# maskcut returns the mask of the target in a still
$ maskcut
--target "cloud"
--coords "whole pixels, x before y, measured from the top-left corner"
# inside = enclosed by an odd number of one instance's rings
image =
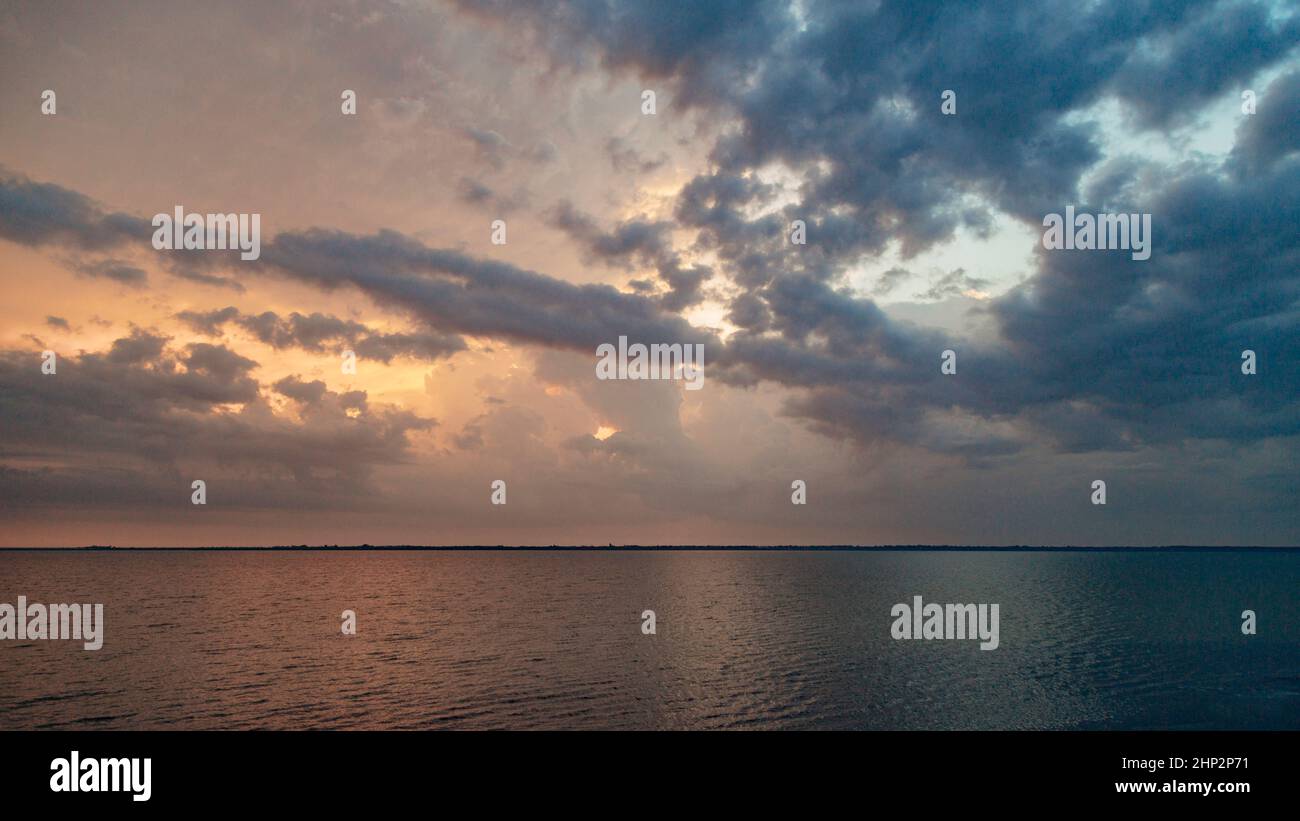
[[[621,173],[639,175],[646,175],[658,170],[666,165],[669,158],[663,154],[653,159],[647,159],[639,153],[622,138],[615,136],[606,140],[605,149],[614,170]]]
[[[238,281],[225,277],[217,276],[196,271],[181,264],[168,266],[172,275],[182,279],[200,284],[229,289],[241,293],[245,291],[245,286]]]
[[[25,177],[0,169],[0,237],[26,246],[42,246],[56,244],[61,248],[88,251],[104,251],[149,238],[152,229],[149,222],[128,214],[104,211],[88,197],[57,185],[33,182]]]
[[[885,295],[893,291],[902,282],[913,276],[912,272],[900,267],[895,266],[884,272],[880,277],[872,292],[874,295],[881,296]]]
[[[1262,69],[1285,57],[1300,41],[1300,16],[1263,3],[1222,2],[1194,4],[1181,24],[1152,34],[1139,49],[1134,49],[1114,78],[1115,92],[1137,116],[1138,124],[1149,129],[1191,120],[1201,107],[1224,92],[1237,91]]]
[[[408,434],[433,426],[433,420],[389,407],[368,405],[364,390],[339,394],[292,377],[276,383],[274,391],[311,405],[311,411],[296,419],[274,411],[252,373],[257,363],[220,344],[196,343],[173,349],[162,335],[135,328],[130,336],[116,339],[107,351],[59,357],[56,375],[42,374],[36,353],[20,350],[0,350],[0,415],[7,421],[0,433],[0,446],[10,459],[0,476],[0,499],[45,505],[85,507],[112,503],[164,507],[188,504],[189,480],[203,477],[225,503],[252,507],[353,505],[355,494],[367,492],[371,469],[408,459]]]
[[[316,312],[306,315],[296,312],[283,317],[270,310],[256,315],[245,314],[232,306],[204,312],[182,311],[176,317],[192,329],[209,336],[219,336],[226,324],[233,323],[263,343],[277,349],[294,347],[317,353],[328,352],[337,353],[350,348],[360,357],[388,363],[398,355],[430,360],[445,358],[466,349],[464,341],[456,336],[427,331],[412,333],[385,333],[375,331],[362,323]]]
[[[246,315],[227,309],[180,318],[206,333],[231,321],[270,346],[334,351],[346,340],[362,355],[387,361],[398,354],[436,358],[461,350],[460,334],[588,353],[622,335],[633,341],[704,342],[710,377],[739,387],[771,382],[793,390],[784,411],[827,435],[866,444],[891,440],[943,451],[953,443],[926,420],[954,410],[992,426],[1015,422],[1021,442],[1038,435],[1067,449],[1175,442],[1184,438],[1223,438],[1242,441],[1293,435],[1300,427],[1300,414],[1284,401],[1298,386],[1294,374],[1274,369],[1245,392],[1233,376],[1240,351],[1255,348],[1268,363],[1289,361],[1297,349],[1295,225],[1300,212],[1300,158],[1280,158],[1266,176],[1239,177],[1192,165],[1141,194],[1160,217],[1152,260],[1137,263],[1121,252],[1040,253],[1038,274],[987,305],[1000,335],[998,344],[978,343],[892,319],[870,300],[832,282],[822,269],[800,265],[765,278],[739,279],[748,286],[732,302],[730,315],[742,328],[725,343],[669,311],[661,297],[622,293],[603,285],[576,285],[505,263],[426,246],[392,230],[365,236],[321,229],[285,232],[264,243],[262,258],[247,270],[292,278],[328,291],[349,286],[427,326],[427,331],[387,334],[325,314]],[[550,218],[598,258],[631,264],[665,258],[669,225],[633,219],[601,231],[590,218],[561,203]],[[927,297],[933,299],[983,285],[958,269],[936,281]],[[762,187],[726,185],[708,195],[713,208],[745,201]],[[1061,424],[1100,417],[1122,432],[1102,437],[1082,437]],[[976,378],[944,379],[935,363],[943,349],[959,350],[963,376],[977,367]],[[1009,452],[1015,438],[998,429],[985,449],[968,442],[958,452]],[[699,177],[683,192],[684,203],[699,195]],[[1243,244],[1226,247],[1219,237],[1251,237]]]
[[[1292,368],[1243,384],[1237,365],[1243,348],[1266,350],[1271,362],[1293,361],[1297,344],[1296,181],[1295,71],[1284,72],[1259,98],[1272,107],[1242,124],[1232,156],[1218,168],[1196,160],[1166,167],[1105,157],[1102,125],[1088,114],[1096,103],[1113,99],[1144,128],[1166,128],[1195,119],[1211,102],[1292,55],[1300,17],[1264,3],[1206,2],[1166,5],[1108,2],[1070,10],[1051,2],[1006,9],[986,2],[923,10],[909,4],[690,3],[650,9],[634,3],[534,4],[523,14],[554,62],[578,64],[593,51],[604,66],[666,86],[679,106],[706,111],[725,122],[710,152],[711,166],[678,191],[673,226],[621,225],[604,232],[569,213],[557,222],[596,257],[642,254],[669,231],[695,230],[695,248],[719,258],[719,273],[735,285],[728,318],[742,329],[715,355],[710,376],[742,385],[770,381],[797,390],[786,411],[833,436],[871,443],[888,437],[949,451],[952,440],[934,436],[926,420],[955,408],[977,423],[1016,423],[1019,438],[1045,436],[1062,449],[1127,447],[1192,438],[1252,439],[1293,435],[1299,419],[1283,398],[1297,387]],[[904,259],[949,242],[960,225],[987,232],[994,210],[1036,229],[1044,214],[1081,201],[1081,182],[1104,161],[1111,163],[1086,191],[1121,211],[1151,211],[1155,217],[1156,257],[1142,265],[1107,253],[1039,254],[1036,274],[988,305],[1000,344],[982,345],[894,320],[844,284],[852,267],[896,247]],[[987,286],[958,267],[934,282],[922,298],[936,300]],[[962,377],[944,382],[937,370],[938,353],[958,349]],[[795,247],[785,236],[794,218],[807,222],[809,244]],[[499,3],[465,2],[479,16],[499,19],[506,9]],[[957,115],[944,116],[938,103],[945,88],[957,91]],[[887,294],[901,277],[895,267],[876,287]],[[773,182],[773,166],[796,182]]]
[[[503,195],[479,180],[463,176],[457,183],[457,196],[462,202],[489,210],[498,215],[504,215],[516,211],[528,202],[529,198],[527,190],[522,188],[510,195]]]
[[[971,276],[962,268],[958,268],[941,275],[932,282],[929,289],[923,293],[918,295],[919,298],[929,300],[939,300],[950,297],[975,293],[983,293],[990,285],[989,280]],[[891,272],[886,272],[887,277]]]
[[[345,286],[356,287],[383,305],[414,315],[442,335],[402,334],[368,338],[367,349],[377,357],[404,350],[430,354],[458,350],[457,334],[498,338],[587,352],[624,334],[634,341],[700,342],[711,338],[668,310],[660,301],[623,293],[605,285],[576,285],[502,262],[477,259],[455,250],[430,248],[403,234],[385,230],[366,236],[319,228],[284,232],[263,243],[261,258],[257,262],[237,263],[237,252],[190,252],[185,259],[214,267],[231,266],[243,271],[283,275],[330,290]],[[244,328],[270,344],[287,344],[288,339],[308,347],[319,347],[325,339],[358,338],[364,326],[321,315],[280,317],[272,312],[256,316],[183,313],[182,319],[205,332],[238,317]],[[0,183],[0,192],[14,197],[34,189],[57,201],[89,202],[81,195],[53,184]],[[57,231],[42,224],[35,211],[25,221],[25,236],[53,236]],[[695,269],[676,270],[668,267],[666,275],[683,277],[675,292],[689,292],[689,281],[704,275]],[[122,235],[117,241],[148,242],[148,231],[139,236]],[[50,219],[63,220],[62,214],[46,214]],[[92,212],[86,220],[96,223]]]
[[[441,332],[488,337],[559,348],[594,352],[597,346],[625,335],[633,340],[697,342],[711,337],[648,299],[620,292],[606,285],[576,285],[502,262],[478,259],[453,250],[429,248],[415,240],[390,230],[363,237],[339,231],[315,229],[280,234],[264,246],[257,269],[279,274],[329,290],[344,286],[356,287],[378,303],[409,314]]]
[[[69,266],[78,274],[85,277],[109,279],[124,285],[135,287],[142,287],[147,283],[148,277],[144,270],[117,259],[106,259],[93,262],[75,261],[69,262]]]
[[[137,364],[158,359],[169,338],[138,329],[133,329],[131,335],[115,340],[106,356],[106,360],[111,363],[125,365]]]
[[[516,157],[531,163],[543,164],[553,161],[558,153],[553,143],[546,141],[531,146],[517,147],[495,130],[472,127],[463,129],[463,134],[471,141],[480,159],[494,170],[499,170],[504,167],[508,159]]]
[[[671,234],[673,227],[672,222],[631,219],[619,223],[608,231],[601,230],[590,216],[580,212],[567,201],[561,201],[547,213],[551,225],[563,231],[579,243],[588,259],[618,265],[628,270],[640,267],[654,267],[662,283],[667,286],[668,292],[661,297],[661,303],[667,311],[679,311],[698,303],[703,297],[701,289],[713,272],[708,266],[698,264],[686,265],[672,246]]]
[[[1244,118],[1238,129],[1232,155],[1233,169],[1239,173],[1252,174],[1267,173],[1276,162],[1300,152],[1300,129],[1295,126],[1295,114],[1300,105],[1300,70],[1293,70],[1280,75],[1269,86],[1257,93],[1256,114]]]

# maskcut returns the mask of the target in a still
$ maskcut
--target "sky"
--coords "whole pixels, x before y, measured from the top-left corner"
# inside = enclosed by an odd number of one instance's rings
[[[1252,2],[617,2],[357,2],[56,2],[0,6],[0,545],[637,544],[1300,545],[1300,219],[1300,14],[1289,4]],[[260,214],[260,255],[154,248],[152,217],[185,212]],[[1045,215],[1079,213],[1151,214],[1151,259],[1120,250],[1049,250],[1041,243]],[[704,383],[597,379],[597,349],[618,341],[704,346]],[[192,504],[192,481],[205,482],[206,505]],[[794,481],[806,483],[806,505],[791,502]],[[943,351],[955,352],[956,373],[941,372]],[[1244,350],[1255,351],[1256,373],[1242,373]],[[506,504],[492,504],[495,481],[506,483]]]

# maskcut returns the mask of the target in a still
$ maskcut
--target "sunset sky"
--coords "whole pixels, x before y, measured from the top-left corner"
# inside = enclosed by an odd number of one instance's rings
[[[1290,3],[1053,2],[1007,5],[843,2],[357,2],[8,3],[0,7],[0,544],[8,546],[342,544],[1300,544],[1300,15]],[[261,214],[261,258],[153,249],[151,217],[186,211]],[[705,386],[595,379],[596,346],[618,340],[705,345]],[[1152,214],[1152,258],[1135,262],[1127,251],[1045,251],[1043,216],[1075,211]],[[207,505],[191,505],[191,480],[207,482]],[[490,504],[490,483],[507,482],[508,504]],[[807,245],[789,242],[791,221],[806,221]],[[939,373],[944,349],[957,351],[957,374]],[[790,504],[794,479],[807,482],[808,504]],[[1094,479],[1107,482],[1107,505],[1089,502]],[[43,350],[58,353],[57,374],[41,374]],[[1244,349],[1258,354],[1258,374],[1240,372]],[[343,350],[358,351],[357,373],[341,372]],[[496,219],[507,222],[507,244],[489,241]],[[357,114],[341,112],[343,90],[356,91]],[[56,114],[41,113],[44,90],[56,92]],[[956,91],[956,114],[939,109],[946,89]],[[656,92],[656,113],[642,113],[643,90]]]

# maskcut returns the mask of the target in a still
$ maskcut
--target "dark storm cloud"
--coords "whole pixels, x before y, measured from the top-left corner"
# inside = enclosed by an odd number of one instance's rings
[[[0,237],[26,246],[39,246],[57,244],[61,247],[89,251],[102,251],[150,238],[152,229],[148,220],[121,213],[107,213],[86,196],[57,185],[33,182],[24,177],[12,174],[0,167]]]
[[[712,87],[743,83],[745,69],[754,66],[791,20],[787,3],[746,0],[721,0],[714,2],[617,3],[594,0],[574,3],[550,0],[520,6],[507,0],[457,0],[456,6],[486,19],[509,20],[521,23],[533,20],[552,53],[577,62],[587,59],[589,42],[595,37],[603,46],[599,59],[607,68],[636,70],[656,77],[709,74]],[[692,90],[688,88],[683,101],[689,100]]]
[[[56,246],[65,251],[102,252],[133,249],[153,253],[151,242],[154,229],[151,221],[129,214],[107,211],[83,194],[55,184],[35,182],[0,168],[0,238],[31,247]],[[194,282],[243,292],[243,286],[236,281],[199,270],[221,267],[239,252],[219,253],[192,251],[175,251],[161,258],[160,264],[173,275]],[[148,274],[133,262],[110,257],[90,259],[67,255],[60,262],[80,276],[108,279],[132,287],[144,287],[148,280]]]
[[[134,364],[156,359],[161,353],[169,338],[138,329],[133,329],[130,336],[117,339],[113,343],[106,357],[109,362],[117,364]]]
[[[943,333],[892,320],[871,301],[859,299],[812,276],[781,277],[760,293],[771,314],[762,325],[764,332],[743,332],[733,335],[715,357],[709,376],[734,385],[752,385],[765,380],[798,389],[786,402],[784,412],[826,435],[865,444],[891,440],[965,456],[1006,454],[1020,446],[1000,435],[954,447],[951,436],[928,420],[928,413],[954,409],[989,418],[1017,412],[1016,400],[1000,393],[1015,386],[1016,374],[999,360],[1001,353],[961,345]],[[982,372],[978,378],[955,380],[939,373],[940,352],[955,345],[963,351],[965,368],[973,369],[972,361],[993,358],[1000,370]]]
[[[717,172],[696,181],[713,189],[749,185],[748,174],[776,160],[803,170],[805,185],[799,204],[785,215],[805,219],[833,267],[897,239],[909,255],[949,238],[962,219],[953,207],[957,196],[976,193],[1009,214],[1036,221],[1074,194],[1080,175],[1100,157],[1094,126],[1065,118],[1110,94],[1120,97],[1147,119],[1158,122],[1176,111],[1194,112],[1212,94],[1278,60],[1296,43],[1297,18],[1260,3],[1102,3],[1083,8],[1062,1],[1019,5],[813,2],[805,5],[802,28],[785,3],[533,3],[511,15],[531,19],[559,60],[578,59],[594,47],[606,65],[669,80],[683,100],[738,117],[739,126],[713,146]],[[680,198],[682,220],[707,232],[706,239],[743,272],[754,272],[752,226],[766,239],[774,227],[743,218],[736,210],[748,197],[699,211],[699,191],[689,185]],[[939,95],[945,88],[957,91],[958,117],[942,116]],[[505,14],[505,4],[465,2],[480,15]]]
[[[390,230],[363,237],[338,231],[314,230],[281,233],[264,246],[258,267],[328,289],[353,285],[381,304],[410,313],[440,332],[499,338],[560,348],[594,352],[597,346],[625,334],[630,340],[701,342],[711,338],[677,316],[664,312],[656,301],[618,291],[606,285],[576,285],[498,261],[477,259],[456,251],[429,248],[415,240]]]
[[[216,336],[221,333],[223,325],[241,316],[241,312],[235,306],[229,306],[225,308],[205,312],[187,311],[182,311],[175,317],[197,332],[210,336]]]
[[[467,349],[464,341],[457,336],[440,334],[432,332],[399,333],[375,333],[359,338],[356,342],[355,352],[359,357],[387,363],[397,356],[404,356],[426,360],[432,360],[448,357],[455,353]]]
[[[1044,254],[1037,278],[996,301],[992,309],[1008,344],[1022,358],[1036,390],[1061,399],[1088,400],[1135,440],[1173,440],[1180,437],[1249,439],[1300,432],[1300,374],[1293,365],[1300,353],[1300,244],[1295,227],[1300,221],[1300,156],[1293,155],[1262,177],[1234,178],[1210,169],[1191,169],[1166,181],[1165,187],[1148,195],[1159,226],[1151,261],[1136,264],[1115,254],[1072,252]],[[1254,349],[1261,362],[1259,376],[1245,378],[1240,370],[1242,351]]]
[[[378,333],[362,323],[315,312],[306,316],[295,311],[284,317],[270,311],[254,315],[244,314],[232,305],[225,308],[204,312],[184,311],[177,314],[177,318],[196,331],[211,336],[218,336],[227,323],[235,323],[260,341],[277,349],[296,347],[313,352],[338,352],[349,347],[360,357],[388,363],[398,355],[430,360],[447,357],[466,348],[464,341],[456,336],[427,331],[415,333]]]
[[[1122,252],[1039,252],[1039,275],[995,301],[987,309],[1002,334],[993,348],[891,320],[871,303],[810,276],[783,276],[753,293],[771,313],[746,302],[748,324],[770,333],[737,333],[714,359],[718,378],[743,384],[765,379],[806,390],[790,401],[786,411],[828,434],[867,442],[889,437],[951,452],[950,442],[924,423],[925,415],[955,408],[987,421],[1015,421],[1027,433],[1043,433],[1061,450],[1122,449],[1194,439],[1254,440],[1300,434],[1300,376],[1293,365],[1300,357],[1300,244],[1293,226],[1300,223],[1300,157],[1293,153],[1266,176],[1233,177],[1213,168],[1189,168],[1144,195],[1159,220],[1152,259],[1138,263]],[[945,378],[939,373],[939,352],[948,348],[958,351],[959,377]],[[1241,374],[1241,353],[1255,350],[1261,374],[1251,377]],[[993,435],[989,444],[1004,449],[1012,446]]]
[[[236,353],[225,346],[206,343],[192,343],[186,346],[187,354],[180,358],[189,373],[214,378],[220,384],[241,384],[245,389],[254,388],[255,384],[246,378],[246,374],[257,366],[256,362]],[[249,390],[240,395],[240,399],[252,399],[256,390]],[[232,401],[229,397],[216,401]]]
[[[180,317],[194,328],[213,333],[222,323],[238,319],[245,328],[272,345],[295,344],[318,349],[326,339],[352,338],[376,359],[404,352],[425,356],[444,355],[464,346],[455,335],[466,334],[589,351],[624,334],[636,342],[704,342],[713,338],[664,308],[664,301],[676,294],[690,300],[708,269],[665,264],[660,273],[674,290],[662,300],[626,294],[606,285],[577,285],[502,262],[478,259],[454,250],[430,248],[400,233],[386,230],[367,236],[321,229],[282,233],[263,243],[261,257],[257,262],[238,263],[237,252],[175,252],[189,264],[282,274],[330,290],[351,285],[381,303],[426,321],[436,333],[358,336],[367,330],[363,325],[321,315],[280,317],[271,312],[258,315],[186,312]],[[84,196],[56,185],[0,182],[0,195],[7,204],[30,201],[32,190],[48,201],[84,203],[76,231],[93,234],[103,219]],[[52,237],[69,229],[65,211],[22,206],[22,220],[0,213],[0,225],[22,225],[21,233],[6,228],[6,237]],[[147,249],[151,233],[145,221],[114,214],[118,222],[143,226],[141,234],[120,233],[115,242],[135,241]],[[651,230],[642,239],[620,239],[633,251],[639,241],[646,247]],[[43,224],[42,218],[56,221],[54,227]]]
[[[686,265],[672,246],[671,233],[673,226],[672,222],[632,219],[621,222],[608,231],[602,230],[591,217],[578,211],[568,201],[561,201],[547,214],[551,223],[579,243],[588,259],[618,265],[629,270],[635,267],[654,267],[669,291],[660,300],[667,311],[680,311],[702,300],[701,287],[713,273],[709,267],[697,264]]]
[[[1239,92],[1257,71],[1276,62],[1300,44],[1300,14],[1283,17],[1266,4],[1230,2],[1198,7],[1189,15],[1187,24],[1171,31],[1154,33],[1147,48],[1132,53],[1114,80],[1117,93],[1139,116],[1140,125],[1157,127],[1188,118],[1213,97],[1230,90]]]
[[[1232,158],[1235,170],[1245,174],[1266,173],[1274,162],[1300,150],[1300,128],[1295,124],[1300,114],[1300,70],[1293,70],[1281,75],[1262,91],[1257,91],[1257,111],[1255,115],[1245,118],[1237,133]]]
[[[1038,274],[986,309],[1002,334],[1002,345],[983,347],[890,320],[867,300],[833,286],[853,264],[896,243],[905,258],[950,239],[961,224],[986,235],[996,210],[1040,228],[1043,215],[1080,202],[1080,179],[1103,159],[1100,125],[1075,115],[1106,99],[1117,99],[1142,128],[1193,121],[1205,105],[1294,54],[1300,17],[1281,6],[1246,2],[1117,2],[1100,3],[952,4],[809,2],[798,9],[784,3],[541,3],[522,11],[557,62],[590,60],[668,85],[679,105],[705,109],[732,123],[712,147],[713,167],[678,192],[675,227],[696,230],[695,248],[718,255],[724,275],[741,287],[728,316],[742,329],[714,359],[713,375],[742,385],[765,379],[805,390],[786,409],[832,435],[872,442],[883,435],[949,448],[924,425],[925,416],[956,408],[990,423],[1011,420],[1067,449],[1112,448],[1191,437],[1242,439],[1289,435],[1297,431],[1295,359],[1298,335],[1296,109],[1300,80],[1288,71],[1260,94],[1259,113],[1242,124],[1234,153],[1224,168],[1165,167],[1114,158],[1084,193],[1112,210],[1154,212],[1156,249],[1144,264],[1110,252],[1040,254]],[[985,284],[958,270],[935,282],[925,297],[934,300]],[[1239,356],[1248,347],[1271,364],[1270,376],[1243,383]],[[778,162],[798,176],[798,188],[761,181],[757,172]],[[959,350],[962,378],[943,380],[937,364],[943,348]],[[499,20],[507,7],[496,2],[464,2],[479,16]],[[807,223],[807,246],[787,241],[794,219]],[[957,115],[942,115],[940,93],[956,91]],[[752,216],[793,192],[794,201]],[[887,274],[879,287],[888,292],[898,278]],[[994,437],[993,451],[1015,449]],[[628,237],[598,235],[609,244]]]
[[[200,343],[173,350],[163,336],[137,329],[104,351],[59,357],[56,374],[43,374],[36,351],[0,351],[0,448],[12,462],[0,471],[0,498],[44,504],[96,505],[109,503],[187,505],[191,479],[203,478],[224,503],[254,506],[350,505],[349,495],[365,489],[372,468],[406,460],[408,433],[430,427],[434,422],[407,412],[367,406],[364,392],[335,393],[293,377],[277,382],[273,390],[308,406],[297,421],[273,413],[251,372],[257,363],[221,345]],[[96,466],[100,463],[116,465],[110,472]]]
[[[279,393],[306,405],[313,405],[319,403],[328,392],[327,387],[323,381],[317,380],[306,382],[297,377],[287,377],[275,383],[272,387]]]
[[[659,256],[670,252],[670,235],[672,222],[664,221],[653,222],[637,219],[622,222],[608,232],[603,232],[591,217],[578,211],[567,201],[561,201],[549,213],[551,224],[560,229],[579,242],[588,254],[604,262],[614,262],[627,267],[638,262],[645,263],[652,262]]]

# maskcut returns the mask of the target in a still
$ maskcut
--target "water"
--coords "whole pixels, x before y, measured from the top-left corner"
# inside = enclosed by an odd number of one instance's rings
[[[73,641],[0,641],[0,728],[823,728],[954,729],[1081,728],[1300,728],[1300,552],[1281,552],[588,552],[119,552],[0,552],[0,601],[104,602],[107,635],[103,650],[88,653]],[[999,603],[1001,647],[984,652],[972,641],[897,641],[890,638],[890,607],[918,594],[928,602]],[[358,636],[340,635],[340,613],[349,608],[358,614]],[[1242,636],[1240,614],[1247,608],[1258,613],[1258,635]],[[657,636],[642,635],[640,613],[657,612]]]

